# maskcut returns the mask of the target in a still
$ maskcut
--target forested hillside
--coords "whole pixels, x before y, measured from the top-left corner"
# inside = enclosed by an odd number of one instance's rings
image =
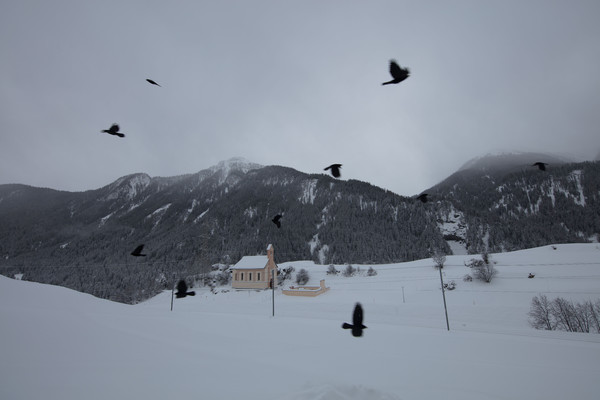
[[[549,164],[545,172],[526,164],[519,167],[489,171],[481,168],[471,168],[459,171],[430,190],[439,202],[439,211],[442,216],[459,210],[466,229],[465,240],[470,253],[479,253],[485,251],[496,252],[509,251],[555,243],[597,241],[600,230],[600,162]]]
[[[198,173],[168,178],[153,178],[143,173],[126,176],[100,189],[83,192],[64,192],[21,185],[0,185],[0,272],[6,275],[23,274],[24,279],[61,285],[122,302],[137,302],[171,286],[176,278],[206,273],[214,263],[234,264],[245,255],[264,254],[267,244],[274,244],[276,262],[311,260],[321,264],[363,263],[370,264],[400,262],[430,257],[433,252],[451,253],[448,243],[459,242],[471,253],[507,251],[556,243],[597,241],[600,228],[600,162],[567,163],[554,159],[545,172],[524,163],[524,155],[514,158],[486,158],[471,163],[428,191],[430,201],[423,203],[356,180],[339,180],[323,174],[307,174],[282,166],[262,166],[240,159],[233,159]],[[144,244],[145,257],[134,257],[129,254],[138,244]],[[277,214],[282,215],[280,229],[271,220]]]
[[[130,302],[141,299],[169,285],[173,275],[198,274],[215,262],[235,263],[243,256],[263,253],[268,243],[274,244],[277,262],[311,258],[320,263],[377,263],[407,261],[426,257],[436,250],[448,252],[448,247],[435,223],[435,217],[422,203],[355,180],[338,180],[326,175],[308,175],[289,168],[276,166],[263,167],[237,160],[231,161],[198,173],[172,178],[151,178],[144,174],[128,175],[101,189],[79,193],[62,192],[19,185],[0,186],[0,228],[2,264],[8,273],[24,273],[25,279],[63,285],[104,297]],[[129,253],[140,243],[145,244],[146,258],[133,258]],[[277,213],[282,215],[280,229],[271,220]]]

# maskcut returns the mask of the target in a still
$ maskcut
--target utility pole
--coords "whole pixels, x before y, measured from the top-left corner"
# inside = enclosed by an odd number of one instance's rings
[[[274,318],[275,312],[275,305],[274,301],[275,295],[274,297],[275,291],[275,269],[272,269],[272,276],[271,280],[272,284],[271,283],[272,291],[272,315]]]
[[[171,304],[171,311],[173,310],[173,306],[174,290],[174,285],[173,283],[172,289]]]
[[[443,266],[439,265],[439,269],[441,285],[443,297],[444,306],[445,310],[445,314],[447,326],[447,330],[449,331],[449,323],[447,309],[444,285],[442,275],[442,267]]]

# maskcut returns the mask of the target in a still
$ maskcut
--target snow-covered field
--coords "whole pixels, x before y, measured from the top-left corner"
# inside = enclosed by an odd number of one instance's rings
[[[197,296],[175,300],[174,311],[170,311],[171,291],[134,306],[114,303],[62,288],[0,277],[0,400],[27,399],[255,399],[545,399],[600,399],[600,335],[541,331],[529,327],[527,315],[533,295],[541,294],[578,301],[600,299],[600,246],[596,244],[561,244],[492,256],[499,273],[491,284],[461,280],[470,270],[462,263],[473,256],[448,256],[444,270],[444,281],[456,281],[457,289],[446,293],[451,331],[447,332],[439,276],[430,259],[407,263],[374,266],[377,276],[333,277],[325,273],[327,267],[303,261],[279,264],[309,270],[309,285],[317,285],[322,278],[331,290],[315,298],[289,297],[275,291],[275,314],[273,318],[271,291],[231,291],[215,294],[196,288]],[[355,302],[362,302],[367,329],[360,339],[339,327],[350,320]],[[535,273],[535,279],[526,278],[530,272]]]

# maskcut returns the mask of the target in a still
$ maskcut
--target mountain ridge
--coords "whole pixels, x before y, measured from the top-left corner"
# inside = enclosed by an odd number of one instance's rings
[[[275,245],[277,262],[307,259],[323,264],[400,262],[429,257],[433,252],[478,253],[488,251],[505,251],[548,244],[596,240],[600,227],[600,162],[552,165],[545,172],[528,164],[518,171],[507,170],[493,174],[471,168],[468,176],[460,170],[429,190],[430,202],[424,203],[357,180],[339,180],[325,174],[308,174],[284,166],[261,166],[242,159],[231,159],[199,172],[171,177],[151,177],[143,172],[126,175],[98,189],[82,192],[67,192],[15,184],[0,185],[0,268],[11,273],[26,269],[28,279],[64,285],[123,302],[135,302],[164,287],[164,277],[174,274],[195,274],[217,262],[234,263],[245,255],[261,254],[268,243]],[[145,243],[148,256],[144,261],[132,260],[128,253],[140,243]],[[283,215],[279,230],[270,220],[277,214]],[[84,281],[90,274],[94,276],[91,284]],[[71,275],[64,273],[67,267],[76,272]]]

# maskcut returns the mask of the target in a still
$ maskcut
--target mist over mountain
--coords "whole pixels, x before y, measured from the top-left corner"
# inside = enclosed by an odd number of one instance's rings
[[[172,177],[151,177],[143,173],[127,175],[99,189],[82,192],[67,192],[16,184],[0,185],[0,273],[10,276],[22,273],[25,279],[66,286],[116,301],[131,302],[142,300],[170,286],[176,277],[196,275],[206,271],[216,262],[232,264],[245,255],[263,254],[268,243],[274,244],[276,262],[311,260],[323,264],[361,263],[366,264],[400,262],[430,257],[433,251],[478,253],[485,251],[503,251],[561,242],[583,242],[597,239],[600,225],[600,162],[568,163],[558,158],[524,154],[489,156],[474,160],[429,190],[431,202],[423,203],[356,180],[337,180],[325,174],[307,174],[282,166],[262,166],[240,158],[232,159],[196,173]],[[129,253],[142,242],[147,257],[133,258]],[[530,165],[535,161],[548,162],[548,171],[541,171]],[[271,220],[275,214],[282,214],[280,229]]]
[[[566,157],[541,153],[525,152],[504,152],[506,153],[490,154],[472,159],[461,166],[457,172],[469,172],[473,173],[478,172],[483,172],[500,175],[521,170],[529,169],[534,162],[543,162],[554,165],[559,165],[576,161]]]

